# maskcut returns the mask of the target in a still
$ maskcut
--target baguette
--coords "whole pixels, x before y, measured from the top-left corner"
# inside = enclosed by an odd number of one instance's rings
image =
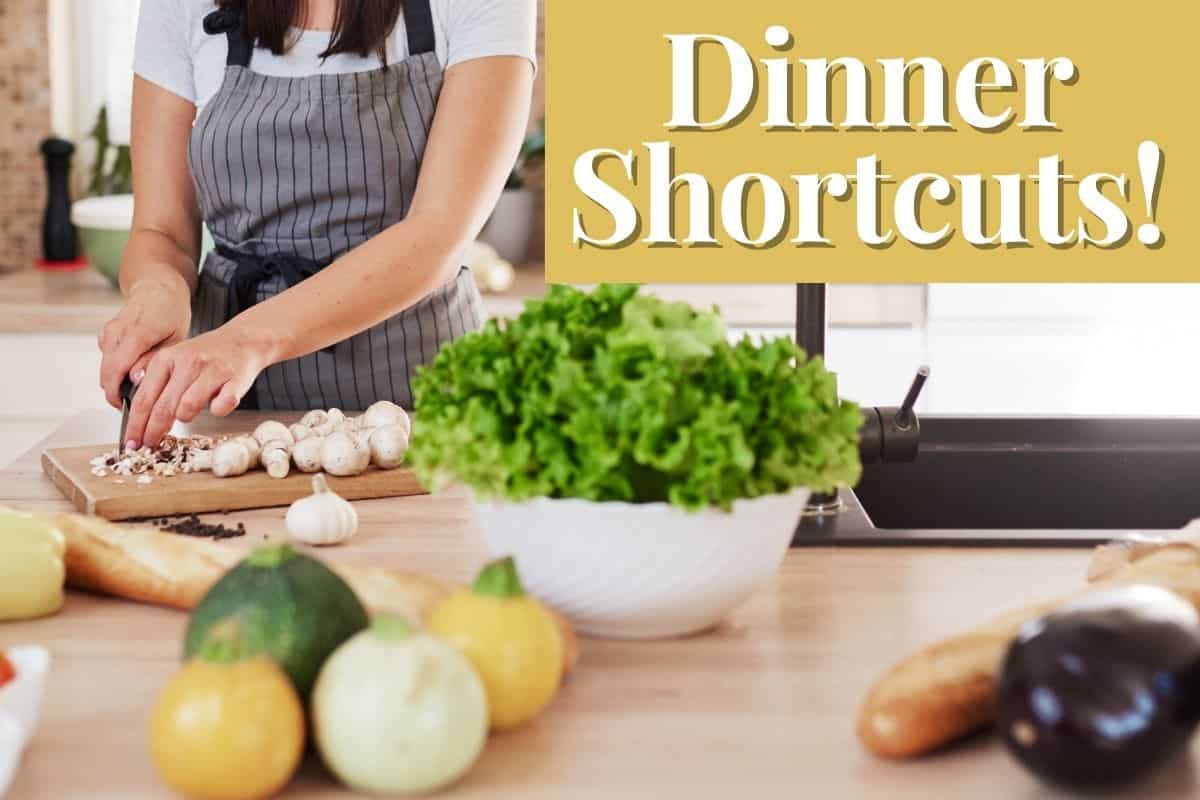
[[[193,609],[222,575],[245,557],[243,552],[216,542],[165,533],[154,528],[119,525],[97,517],[70,513],[37,513],[33,515],[49,520],[61,530],[66,541],[66,583],[72,587],[146,603],[186,610]],[[421,626],[439,602],[460,586],[429,576],[378,567],[331,563],[327,564],[344,579],[367,608],[374,613],[393,613]],[[564,671],[572,670],[578,659],[578,640],[570,624],[562,616],[552,611],[564,637]]]
[[[150,528],[116,525],[100,518],[68,513],[40,514],[63,532],[67,544],[65,558],[67,584],[73,587],[150,604],[188,610],[195,607],[216,580],[245,556],[236,549],[222,546],[213,541],[162,534]]]
[[[1164,547],[1188,544],[1200,547],[1200,525],[1193,523],[1178,531],[1133,534],[1098,547],[1094,550],[1088,566],[1087,579],[1089,583],[1107,578],[1129,564],[1140,560]]]
[[[1007,648],[1025,623],[1045,615],[1083,595],[1120,585],[1151,584],[1176,592],[1200,611],[1200,545],[1193,540],[1180,538],[1150,548],[1143,545],[1128,550],[1128,560],[1113,568],[1110,553],[1104,556],[1106,575],[1095,579],[1083,589],[1046,602],[1016,610],[964,634],[952,637],[927,647],[896,664],[871,688],[858,714],[856,732],[861,742],[876,755],[897,760],[927,754],[994,721],[994,686]]]

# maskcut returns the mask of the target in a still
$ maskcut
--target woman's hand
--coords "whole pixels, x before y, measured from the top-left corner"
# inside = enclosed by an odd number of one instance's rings
[[[100,381],[107,400],[115,409],[121,406],[119,391],[122,382],[138,361],[157,348],[172,345],[186,339],[191,319],[190,298],[185,286],[176,286],[155,282],[143,282],[131,290],[127,302],[118,314],[103,327],[98,339],[98,344],[102,354]]]
[[[180,343],[166,346],[139,360],[133,370],[135,375],[144,371],[131,407],[127,430],[127,446],[157,445],[170,430],[176,420],[191,421],[209,405],[214,415],[225,416],[235,409],[260,372],[274,361],[275,346],[271,337],[246,332],[232,322],[218,329]]]

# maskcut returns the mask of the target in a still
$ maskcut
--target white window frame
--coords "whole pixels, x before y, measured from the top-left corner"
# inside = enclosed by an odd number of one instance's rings
[[[116,142],[127,142],[133,74],[132,67],[133,49],[139,0],[47,0],[51,96],[51,121],[54,135],[82,144],[76,160],[76,177],[87,173],[94,155],[85,142],[101,106],[108,104],[110,112],[110,133]]]

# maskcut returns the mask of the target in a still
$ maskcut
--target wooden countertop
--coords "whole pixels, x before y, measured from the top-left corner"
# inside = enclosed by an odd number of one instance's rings
[[[43,272],[33,268],[0,274],[0,333],[40,333],[95,334],[120,308],[123,298],[102,276],[90,269],[74,272]],[[794,323],[794,292],[786,285],[774,287],[730,285],[675,285],[655,284],[646,288],[667,300],[687,302],[699,308],[720,307],[728,324],[737,327],[773,327],[790,328]],[[509,318],[520,314],[526,299],[541,296],[546,288],[542,264],[531,264],[517,268],[515,284],[508,291],[483,294],[484,306],[490,318]],[[831,317],[836,322],[848,314],[844,307],[854,298],[843,298]]]
[[[18,333],[65,334],[97,334],[103,325],[117,313],[123,301],[122,295],[111,286],[106,279],[91,269],[74,272],[46,272],[34,269],[24,269],[0,274],[0,334]],[[541,295],[544,291],[544,279],[540,264],[518,269],[515,286],[503,293],[483,293],[485,308],[490,317],[507,318],[519,313],[526,298]]]
[[[1008,609],[1077,586],[1083,581],[1087,552],[947,549],[806,549],[791,552],[776,578],[717,630],[697,637],[663,642],[583,641],[581,663],[547,714],[525,729],[491,739],[479,764],[444,797],[550,799],[643,797],[732,798],[1017,798],[1051,796],[1008,759],[993,737],[985,735],[942,755],[906,765],[877,761],[863,751],[852,734],[852,717],[865,690],[882,669],[914,648]],[[145,718],[158,691],[178,665],[184,613],[71,592],[63,612],[45,620],[0,625],[0,647],[29,642],[49,646],[53,661],[42,721],[25,755],[9,800],[100,798],[134,800],[169,797],[153,772],[144,745]],[[460,494],[359,503],[363,530],[349,545],[321,553],[331,559],[381,563],[461,580],[472,574],[485,556]],[[38,467],[40,446],[0,473],[0,503],[39,508],[67,508]],[[108,442],[116,436],[117,415],[99,411],[75,418],[47,441],[55,446]],[[285,796],[326,799],[347,796],[311,757]],[[1138,797],[1194,793],[1192,772],[1182,761],[1162,771]],[[229,515],[246,523],[253,541],[282,534],[282,509]],[[253,421],[245,416],[231,424],[248,429]]]
[[[120,309],[122,297],[103,276],[90,269],[71,272],[46,272],[35,269],[24,269],[0,275],[0,333],[66,333],[97,334],[101,327]]]

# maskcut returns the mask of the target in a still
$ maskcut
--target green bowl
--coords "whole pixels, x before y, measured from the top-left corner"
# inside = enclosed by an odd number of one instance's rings
[[[115,287],[119,287],[119,270],[124,250],[129,240],[133,214],[133,195],[114,195],[88,198],[77,201],[72,208],[72,222],[76,226],[84,253],[92,267],[107,279]],[[202,228],[201,264],[214,245],[207,228]]]
[[[106,277],[116,288],[122,255],[130,234],[133,214],[133,195],[115,195],[109,196],[85,198],[72,205],[72,221],[78,230],[80,242],[87,258],[94,269]]]
[[[118,287],[118,278],[122,255],[131,233],[127,230],[115,230],[81,227],[78,230],[80,242],[89,262],[94,269],[108,279],[114,287]]]

